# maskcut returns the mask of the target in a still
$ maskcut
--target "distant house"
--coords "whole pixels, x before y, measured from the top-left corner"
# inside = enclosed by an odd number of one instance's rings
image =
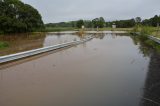
[[[112,25],[112,28],[116,28],[116,24],[114,22]]]

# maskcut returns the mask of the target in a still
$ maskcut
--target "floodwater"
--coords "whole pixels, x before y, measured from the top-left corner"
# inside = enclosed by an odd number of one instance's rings
[[[57,34],[51,33],[39,33],[35,34],[22,34],[14,35],[0,36],[0,41],[4,41],[9,43],[9,48],[4,49],[0,50],[0,56],[7,55],[11,54],[25,51],[35,49],[44,47],[49,46],[55,45],[56,44],[69,42],[75,40],[79,40],[80,38],[80,36],[73,34],[62,33],[61,35],[61,33]]]
[[[41,56],[33,57],[29,59],[24,60],[20,60],[15,62],[4,64],[0,66],[0,106],[158,106],[159,96],[158,94],[160,86],[159,85],[160,80],[158,76],[160,76],[158,69],[160,69],[160,60],[159,55],[149,51],[146,47],[139,42],[133,37],[120,34],[102,34],[97,36],[92,40],[80,45],[55,52],[47,53]],[[71,40],[75,39],[75,36],[71,35],[63,35],[63,37],[55,36],[56,35],[51,35],[43,40],[43,46],[49,45],[53,43],[55,38],[62,42],[68,38],[72,38]],[[157,86],[152,86],[155,84]]]

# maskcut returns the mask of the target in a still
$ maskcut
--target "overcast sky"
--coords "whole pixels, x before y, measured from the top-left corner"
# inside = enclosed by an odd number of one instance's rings
[[[116,20],[123,19],[128,19],[133,18],[139,16],[143,18],[149,18],[157,14],[158,15],[160,15],[160,0],[21,0],[24,2],[31,5],[37,9],[39,9],[38,10],[42,16],[45,23],[59,22],[66,21],[82,19],[91,19],[102,16],[103,17],[104,17],[106,21]]]

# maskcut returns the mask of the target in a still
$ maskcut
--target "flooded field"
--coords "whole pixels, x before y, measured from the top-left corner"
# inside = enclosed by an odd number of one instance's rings
[[[77,46],[54,52],[46,53],[40,56],[35,57],[1,65],[0,66],[0,106],[159,106],[160,88],[160,71],[159,73],[160,65],[160,54],[151,50],[140,42],[134,37],[122,34],[101,34],[96,36],[93,40]],[[75,35],[68,34],[66,35],[42,35],[42,38],[37,37],[35,41],[32,38],[31,42],[35,42],[35,48],[47,46],[63,42],[72,41],[70,40],[80,39],[80,37]],[[29,38],[24,38],[20,39],[19,42],[10,41],[16,44],[17,43],[22,46],[25,42],[30,42]],[[12,49],[15,52],[21,48],[20,46],[15,46],[16,50]],[[37,42],[37,38],[39,39]],[[11,53],[10,51],[7,53]]]

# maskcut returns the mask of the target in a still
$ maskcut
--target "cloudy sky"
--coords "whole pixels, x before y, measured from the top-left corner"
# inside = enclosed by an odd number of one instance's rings
[[[68,21],[72,20],[85,19],[91,19],[102,16],[103,17],[104,17],[106,21],[116,20],[123,19],[128,19],[133,18],[139,16],[143,18],[149,18],[157,14],[158,15],[160,15],[160,0],[21,0],[24,2],[33,6],[37,9],[38,9],[43,18],[43,20],[45,23],[56,22]]]

